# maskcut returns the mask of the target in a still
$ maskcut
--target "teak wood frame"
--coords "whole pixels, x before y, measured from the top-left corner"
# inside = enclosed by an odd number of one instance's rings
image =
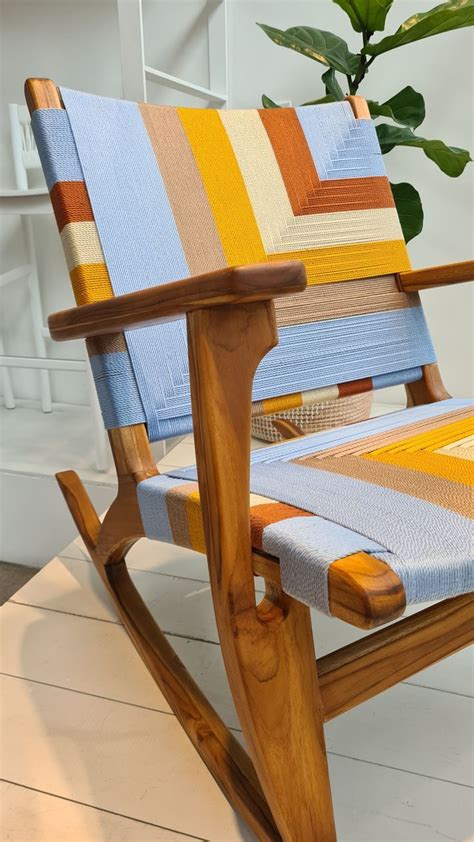
[[[199,481],[212,593],[220,640],[229,682],[249,750],[249,757],[208,702],[170,646],[129,577],[125,561],[126,553],[144,534],[137,499],[137,483],[157,473],[144,424],[112,430],[109,434],[118,477],[118,495],[101,523],[77,474],[67,470],[56,477],[79,531],[137,649],[192,742],[223,791],[260,840],[284,840],[288,842],[333,842],[336,838],[323,733],[323,723],[473,641],[473,595],[449,599],[316,661],[309,608],[282,592],[278,560],[252,550],[249,522],[249,488],[251,389],[256,366],[277,340],[272,298],[304,287],[304,272],[299,264],[291,263],[274,267],[248,267],[193,279],[193,290],[187,280],[57,314],[50,319],[51,334],[59,339],[108,333],[187,313],[192,404]],[[402,583],[386,565],[361,552],[332,564],[328,572],[331,614],[362,628],[371,628],[397,618],[406,607]],[[403,274],[399,279],[401,288],[410,290],[473,278],[473,264]],[[436,364],[424,367],[422,380],[406,388],[409,404],[438,401],[447,396]],[[25,85],[29,109],[63,107],[58,90],[50,80],[30,79]],[[265,578],[266,596],[256,605],[254,575]],[[348,98],[357,117],[369,116],[364,99]],[[283,432],[288,436],[301,432],[289,426]]]

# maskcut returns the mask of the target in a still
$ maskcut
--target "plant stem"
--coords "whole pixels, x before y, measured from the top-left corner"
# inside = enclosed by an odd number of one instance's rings
[[[360,61],[358,70],[353,80],[350,80],[350,93],[355,94],[366,75],[369,67],[375,59],[375,55],[368,59],[362,51],[359,55]],[[362,32],[363,46],[365,48],[369,42],[373,34],[373,32],[365,30]]]

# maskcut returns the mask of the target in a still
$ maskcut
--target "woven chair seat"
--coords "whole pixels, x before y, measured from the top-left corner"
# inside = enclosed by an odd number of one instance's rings
[[[282,586],[287,593],[329,614],[327,575],[330,563],[358,551],[371,554],[387,563],[403,582],[408,603],[438,599],[473,590],[474,580],[472,529],[472,474],[470,462],[474,457],[474,426],[470,401],[451,399],[432,405],[417,407],[252,451],[250,513],[253,546],[280,559]],[[196,471],[193,467],[144,480],[138,487],[140,509],[147,537],[206,552]]]

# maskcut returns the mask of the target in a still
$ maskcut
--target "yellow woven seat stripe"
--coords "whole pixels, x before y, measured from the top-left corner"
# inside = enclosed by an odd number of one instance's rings
[[[384,453],[411,452],[415,452],[423,450],[434,451],[442,447],[455,442],[471,433],[473,429],[473,419],[468,417],[442,426],[438,429],[430,430],[405,439],[378,449],[374,450],[371,455],[383,455]]]
[[[474,487],[474,478],[472,469],[469,461],[438,453],[423,450],[419,452],[408,451],[385,453],[380,455],[372,454],[364,454],[361,458],[384,463],[402,468],[407,468],[433,476],[453,481],[469,487]]]

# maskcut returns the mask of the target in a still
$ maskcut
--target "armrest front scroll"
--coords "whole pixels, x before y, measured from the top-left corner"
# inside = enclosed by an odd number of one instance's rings
[[[419,270],[411,270],[404,272],[398,274],[398,280],[401,290],[408,293],[452,284],[468,282],[474,280],[474,261],[465,261],[462,262],[426,268]]]
[[[77,307],[56,313],[49,317],[48,322],[51,338],[60,341],[109,334],[171,320],[187,313],[212,307],[269,300],[275,297],[302,291],[306,285],[305,269],[300,261],[286,261],[237,267],[227,267],[217,271],[119,296],[106,300]]]

